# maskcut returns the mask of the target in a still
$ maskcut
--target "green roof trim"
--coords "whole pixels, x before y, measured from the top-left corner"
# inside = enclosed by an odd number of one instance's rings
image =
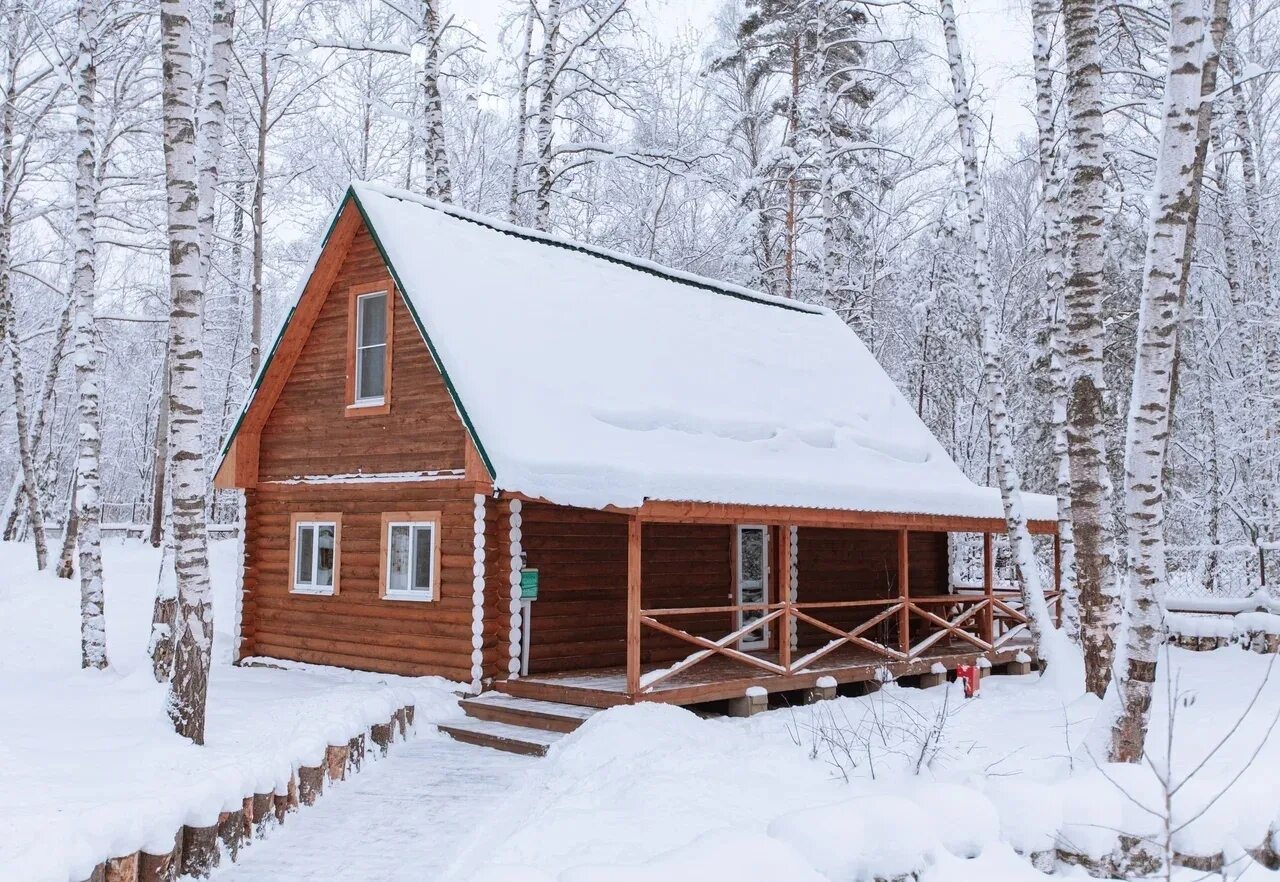
[[[352,199],[385,264],[389,269],[399,291],[401,300],[406,306],[445,384],[447,390],[485,466],[491,480],[497,479],[496,470],[482,442],[441,357],[411,299],[375,228],[365,210],[354,187],[348,187],[347,196]]]
[[[419,315],[407,295],[406,290],[353,187],[348,188],[322,240],[320,254],[326,248],[349,199],[356,207],[399,291],[401,300],[407,307],[436,367],[442,376],[447,390],[464,424],[465,428],[484,464],[491,480],[496,478],[496,470],[432,341]],[[300,297],[290,308],[254,381],[249,395],[235,423],[224,441],[214,473],[220,468],[252,405],[264,377],[297,310]],[[313,265],[311,275],[316,270]]]
[[[292,321],[301,298],[291,305],[265,358],[261,363],[259,370],[253,381],[247,398],[234,425],[229,432],[222,446],[218,461],[214,469],[214,475],[219,470],[232,442],[238,433],[257,393],[287,329]],[[327,246],[340,217],[347,197],[344,196],[333,216],[322,240],[317,256],[317,263],[319,256]],[[314,264],[308,276],[308,282],[315,269]]]
[[[407,201],[426,209],[440,212],[454,219],[473,224],[494,232],[542,245],[583,254],[674,283],[756,304],[813,315],[822,315],[821,310],[810,305],[752,293],[748,290],[717,283],[713,280],[666,270],[657,265],[594,247],[540,234],[536,231],[488,221],[484,218],[447,204],[406,199],[390,193],[379,193],[385,198]]]

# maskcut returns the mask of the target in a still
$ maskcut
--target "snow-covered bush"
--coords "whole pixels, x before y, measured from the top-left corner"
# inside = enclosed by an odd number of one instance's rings
[[[958,708],[953,700],[956,689],[954,683],[941,690],[941,704],[921,706],[916,702],[904,700],[900,689],[890,683],[862,701],[823,702],[792,724],[791,735],[796,744],[806,747],[811,758],[829,763],[835,772],[848,781],[857,774],[876,778],[901,772],[915,775],[931,767],[947,753],[946,733],[948,721]]]

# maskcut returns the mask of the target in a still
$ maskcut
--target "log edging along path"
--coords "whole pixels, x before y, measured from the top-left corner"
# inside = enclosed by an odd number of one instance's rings
[[[1198,614],[1179,612],[1167,612],[1165,621],[1167,640],[1170,645],[1194,651],[1209,651],[1222,647],[1237,645],[1257,653],[1274,654],[1280,652],[1280,615],[1258,610],[1227,615],[1210,613]]]
[[[184,825],[175,831],[172,848],[162,853],[140,850],[129,854],[108,857],[95,866],[84,882],[174,882],[182,876],[207,877],[225,856],[233,862],[253,839],[265,836],[268,830],[283,823],[287,815],[301,807],[313,805],[323,792],[325,781],[336,782],[360,771],[364,766],[370,741],[381,756],[386,756],[393,741],[405,741],[414,725],[415,706],[411,704],[397,709],[385,723],[372,724],[367,733],[362,730],[345,743],[327,746],[323,760],[318,766],[299,766],[292,772],[285,792],[271,791],[244,795],[240,809],[221,812],[216,823],[208,826]]]

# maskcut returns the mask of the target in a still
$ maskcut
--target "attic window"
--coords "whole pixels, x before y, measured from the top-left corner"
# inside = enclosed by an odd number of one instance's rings
[[[348,370],[348,412],[371,413],[387,413],[389,405],[391,335],[393,299],[387,286],[376,289],[352,290],[350,299]]]

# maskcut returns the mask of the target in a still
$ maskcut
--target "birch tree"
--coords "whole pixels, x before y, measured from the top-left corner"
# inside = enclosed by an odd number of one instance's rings
[[[1114,690],[1120,710],[1112,726],[1110,758],[1113,762],[1141,762],[1160,648],[1163,642],[1163,617],[1158,594],[1167,582],[1164,470],[1166,464],[1182,308],[1194,245],[1200,191],[1210,130],[1212,96],[1216,85],[1217,49],[1205,39],[1209,29],[1202,0],[1171,0],[1169,8],[1168,72],[1165,81],[1162,134],[1150,199],[1150,214],[1137,335],[1137,355],[1128,415],[1126,450],[1125,508],[1128,566],[1126,602],[1129,617],[1124,668]],[[1228,0],[1213,0],[1213,18],[1224,32]]]
[[[235,12],[234,0],[214,0],[211,19],[211,32],[201,104],[196,118],[197,204],[197,236],[199,248],[199,274],[191,283],[202,294],[207,286],[211,261],[215,216],[214,205],[224,126]],[[158,580],[149,648],[154,674],[159,681],[168,680],[175,652],[176,618],[179,601],[177,580],[172,570],[176,548],[173,539],[165,540]],[[176,460],[175,439],[170,418],[172,402],[161,403],[157,434],[157,445],[161,429],[165,430],[168,468],[156,463],[156,482],[163,489],[166,474]],[[178,341],[171,322],[171,334],[165,357],[165,395],[169,395],[176,381],[174,355]],[[166,497],[163,509],[163,522],[172,517],[173,497]]]
[[[510,176],[507,217],[511,222],[519,222],[522,218],[522,181],[525,168],[528,136],[528,102],[532,62],[532,43],[537,10],[531,5],[524,9],[522,17],[522,37],[520,53],[518,59],[517,82],[515,90],[516,117],[515,122],[515,144]]]
[[[169,715],[178,734],[203,745],[207,690],[213,638],[212,603],[205,517],[206,480],[202,429],[203,405],[202,371],[203,349],[201,267],[191,20],[187,0],[160,0],[160,18],[163,65],[162,94],[170,279],[170,337],[172,352],[169,395],[172,528],[178,600],[174,667],[169,694]]]
[[[8,358],[14,401],[14,411],[21,480],[21,494],[26,504],[28,520],[33,537],[38,570],[47,566],[47,544],[34,457],[30,437],[26,388],[21,351],[17,335],[11,268],[15,209],[22,162],[15,149],[17,109],[20,97],[31,83],[23,84],[21,74],[30,27],[27,11],[19,0],[6,0],[0,7],[0,21],[5,27],[5,77],[3,102],[0,106],[0,341]]]
[[[95,106],[97,82],[97,44],[101,23],[97,0],[79,0],[77,8],[78,49],[75,66],[76,91],[75,136],[75,179],[72,287],[76,303],[74,325],[75,372],[78,391],[79,437],[75,494],[78,558],[80,577],[82,666],[100,668],[107,667],[103,578],[101,551],[101,408],[94,319],[97,197],[97,180],[95,138]]]
[[[1103,298],[1105,182],[1102,64],[1098,0],[1063,0],[1069,155],[1065,234],[1069,242],[1064,298],[1066,317],[1065,351],[1068,389],[1066,422],[1071,488],[1071,503],[1076,575],[1087,690],[1102,696],[1111,675],[1121,611],[1119,592],[1114,573],[1114,529],[1110,507],[1111,488],[1104,417],[1105,403]]]
[[[420,0],[421,7],[419,25],[414,39],[412,58],[417,71],[417,88],[421,109],[415,131],[419,131],[424,153],[426,195],[447,202],[452,201],[452,184],[447,150],[443,104],[440,87],[440,40],[442,35],[439,16],[439,0]]]
[[[1075,579],[1075,547],[1072,521],[1070,463],[1067,423],[1068,388],[1065,351],[1065,281],[1061,215],[1062,163],[1055,150],[1056,132],[1054,105],[1052,35],[1057,14],[1054,0],[1033,0],[1032,10],[1038,169],[1041,187],[1041,205],[1044,252],[1045,303],[1049,335],[1050,383],[1051,392],[1050,413],[1055,470],[1058,534],[1061,545],[1061,583],[1066,631],[1073,640],[1079,640],[1079,613]]]
[[[1000,328],[990,276],[986,206],[980,175],[968,85],[952,0],[941,0],[940,6],[962,162],[964,188],[973,253],[973,281],[978,301],[984,386],[997,473],[1007,528],[1017,567],[1023,607],[1034,643],[1056,674],[1069,665],[1068,647],[1059,640],[1046,603],[1022,497],[1022,488],[1015,457],[1012,427],[1008,410]]]

